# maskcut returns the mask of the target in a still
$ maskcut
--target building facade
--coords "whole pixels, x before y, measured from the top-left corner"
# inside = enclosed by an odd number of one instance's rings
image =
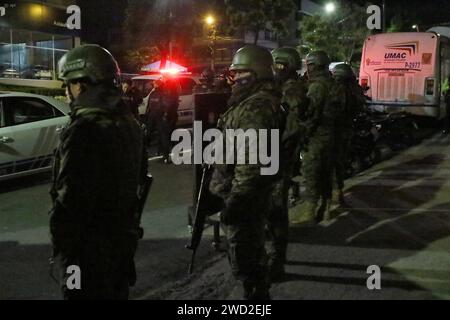
[[[67,21],[71,17],[71,13],[67,13],[67,8],[77,2],[73,0],[23,1],[9,1],[4,7],[0,21],[0,82],[9,84],[17,82],[16,80],[34,80],[23,85],[39,85],[35,80],[55,81],[57,76],[57,62],[66,52],[80,44],[79,29],[70,30],[67,25]]]

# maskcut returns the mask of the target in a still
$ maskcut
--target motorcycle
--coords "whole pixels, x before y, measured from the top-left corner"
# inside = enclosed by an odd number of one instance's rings
[[[351,141],[351,146],[347,168],[347,175],[350,176],[354,175],[387,158],[395,152],[409,147],[417,143],[416,132],[419,128],[414,118],[409,114],[405,112],[392,113],[368,112],[361,113],[354,119],[353,124],[354,134]]]
[[[360,113],[353,119],[353,135],[351,140],[350,149],[347,165],[347,176],[349,177],[359,173],[374,164],[377,157],[375,146],[379,135],[377,128],[374,125],[371,120],[371,115],[368,113]]]

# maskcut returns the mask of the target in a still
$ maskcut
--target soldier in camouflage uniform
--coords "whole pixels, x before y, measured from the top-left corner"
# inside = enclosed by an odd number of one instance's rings
[[[223,165],[216,165],[210,184],[210,191],[225,200],[225,208],[221,214],[221,222],[225,226],[229,249],[229,259],[234,276],[243,282],[245,299],[269,299],[269,282],[267,268],[267,258],[265,248],[265,228],[268,211],[270,195],[272,191],[276,176],[263,176],[260,171],[262,164],[251,164]],[[273,64],[273,58],[267,49],[256,46],[245,46],[239,50],[234,57],[230,70],[235,73],[232,95],[229,101],[229,110],[220,118],[219,127],[226,137],[226,129],[268,129],[280,129],[279,110],[279,99],[275,90]],[[245,151],[247,160],[250,151],[247,144]]]
[[[53,184],[51,191],[53,207],[50,213],[50,229],[54,251],[54,257],[58,257],[61,270],[61,285],[64,299],[127,299],[130,285],[135,283],[136,277],[133,259],[137,244],[139,223],[136,216],[138,187],[146,171],[147,162],[144,160],[142,132],[138,123],[121,99],[120,89],[116,86],[119,74],[119,69],[116,61],[108,51],[96,45],[86,45],[71,50],[59,61],[59,76],[65,82],[72,110],[70,122],[62,134],[55,161]],[[70,265],[77,265],[81,271],[81,290],[69,289],[65,283],[70,275],[65,272]]]
[[[288,242],[289,219],[288,214],[288,202],[289,188],[293,177],[296,164],[299,160],[300,146],[304,144],[303,140],[305,133],[301,122],[306,110],[307,102],[306,94],[307,90],[306,83],[300,81],[297,72],[301,67],[301,58],[298,52],[294,48],[284,47],[273,50],[272,53],[275,62],[276,80],[281,90],[282,96],[281,103],[283,110],[285,121],[283,125],[284,129],[281,141],[281,173],[279,181],[277,181],[272,197],[272,202],[268,222],[268,228],[271,239],[269,249],[268,247],[270,276],[272,280],[280,279],[284,274],[284,265],[286,261],[286,253]]]
[[[334,176],[333,187],[332,204],[337,205],[346,206],[343,192],[346,167],[351,140],[353,133],[353,120],[360,112],[364,111],[365,102],[365,98],[363,90],[358,83],[351,67],[347,64],[338,64],[333,68],[332,73],[337,85],[341,87],[340,90],[345,91],[345,100],[342,104],[343,109],[339,111],[336,120],[336,128],[335,159],[334,168],[335,172]]]
[[[309,54],[306,58],[309,86],[307,96],[309,100],[309,104],[305,124],[307,131],[308,143],[303,157],[302,168],[305,181],[306,192],[305,193],[305,201],[291,218],[291,224],[300,224],[306,226],[311,226],[315,225],[319,217],[319,212],[320,206],[325,209],[325,216],[329,215],[329,211],[331,204],[332,191],[333,159],[333,148],[335,141],[335,121],[340,102],[342,99],[341,95],[331,76],[328,68],[330,60],[327,54],[322,51],[316,51]]]

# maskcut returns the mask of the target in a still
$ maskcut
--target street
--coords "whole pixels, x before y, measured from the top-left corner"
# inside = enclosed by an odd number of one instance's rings
[[[450,286],[450,217],[448,197],[450,193],[450,137],[438,133],[431,138],[377,165],[347,181],[346,196],[352,207],[330,222],[321,224],[313,229],[292,229],[287,268],[288,275],[283,282],[274,284],[271,291],[273,299],[434,299],[449,298]],[[215,253],[207,236],[198,252],[196,271],[192,277],[186,276],[191,253],[184,248],[188,238],[186,211],[192,200],[192,172],[189,166],[162,165],[157,159],[148,163],[155,180],[142,221],[146,236],[140,241],[136,259],[138,282],[131,292],[133,299],[239,299],[242,290],[232,279],[224,253]],[[48,261],[51,252],[48,223],[50,173],[3,183],[0,189],[0,255],[2,259],[0,266],[0,299],[60,299],[60,294],[57,286],[50,277]],[[381,290],[367,290],[366,283],[368,276],[367,269],[371,264],[381,267]]]
[[[0,258],[0,299],[61,299],[58,287],[50,277],[48,260],[51,254],[48,221],[48,212],[50,208],[50,198],[48,192],[50,186],[51,174],[42,174],[38,176],[9,181],[0,185]],[[190,259],[190,251],[185,249],[189,236],[187,225],[187,207],[192,203],[192,169],[188,166],[168,166],[155,161],[149,161],[150,169],[155,179],[142,220],[145,233],[144,239],[140,241],[136,259],[138,282],[131,292],[131,297],[136,299],[151,293],[155,299],[164,289],[167,284],[186,278]],[[199,268],[215,253],[206,240],[197,256],[197,264]]]
[[[291,243],[288,251],[287,276],[283,281],[272,285],[271,294],[274,299],[450,299],[450,272],[448,268],[450,261],[450,202],[450,157],[449,137],[438,133],[433,137],[424,141],[419,145],[411,148],[347,181],[346,196],[352,207],[330,222],[321,224],[313,229],[291,229]],[[217,289],[210,293],[202,288],[221,288],[221,298],[238,299],[242,296],[242,289],[232,279],[229,273],[226,259],[222,259],[206,270],[201,276],[173,289],[169,299],[213,299],[217,297]],[[381,268],[381,290],[368,290],[366,283],[370,275],[366,271],[372,264]]]

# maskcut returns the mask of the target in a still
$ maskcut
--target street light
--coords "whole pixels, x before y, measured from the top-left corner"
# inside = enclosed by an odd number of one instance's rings
[[[335,3],[331,2],[330,2],[325,5],[325,11],[327,14],[331,14],[332,13],[336,10],[336,6]]]
[[[213,26],[215,23],[215,19],[212,15],[208,15],[205,19],[206,24],[209,26]]]
[[[210,40],[211,42],[211,67],[212,71],[215,71],[215,55],[216,35],[216,20],[213,15],[209,15],[205,17],[205,22],[207,25],[211,30]]]
[[[416,29],[418,33],[419,31],[420,33],[419,29],[419,26],[418,25],[414,25],[413,24],[412,29]]]

